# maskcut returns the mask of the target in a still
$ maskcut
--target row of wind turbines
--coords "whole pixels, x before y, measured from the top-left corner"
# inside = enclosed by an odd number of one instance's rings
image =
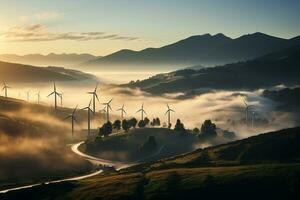
[[[89,135],[90,137],[92,116],[95,115],[96,111],[96,99],[100,104],[100,101],[97,93],[98,87],[98,83],[92,92],[86,92],[91,95],[92,95],[92,97],[89,102],[88,106],[87,106],[81,109],[87,111],[87,123],[88,137]],[[104,107],[100,112],[106,113],[106,121],[109,122],[110,120],[110,116],[109,114],[111,110],[112,112],[111,102],[112,104],[113,99],[111,99],[107,102],[101,104],[105,106]],[[73,139],[74,131],[74,126],[76,121],[77,123],[76,116],[76,112],[78,108],[78,104],[74,109],[72,113],[67,116],[64,120],[71,119],[71,123],[72,137]],[[53,92],[48,95],[48,97],[52,95],[54,95],[54,99],[55,109],[57,109],[57,97],[58,97],[62,98],[61,93],[57,93],[55,82]],[[170,127],[171,119],[171,112],[176,112],[172,109],[171,109],[169,105],[167,103],[167,110],[165,114],[168,118],[168,127]],[[144,104],[143,102],[140,109],[135,112],[137,113],[141,113],[141,120],[144,120],[144,115],[148,115],[144,108]],[[115,111],[120,111],[120,115],[121,119],[124,119],[124,115],[127,114],[126,109],[125,111],[125,106],[123,103],[122,107],[119,108]]]
[[[96,112],[96,101],[100,102],[97,92],[98,88],[98,83],[93,91],[86,92],[92,96],[87,107],[82,108],[82,110],[87,110],[87,119],[88,123],[87,124],[88,133],[90,136],[91,126],[91,120],[93,116]],[[251,120],[252,129],[254,126],[255,114],[256,114],[253,110],[254,105],[249,105],[244,99],[243,101],[245,108],[245,122],[247,127],[249,127],[249,121]],[[58,99],[60,99],[60,103],[62,107],[63,93],[58,93],[56,85],[54,81],[53,86],[53,91],[46,97],[54,96],[54,107],[56,111],[58,108]],[[112,111],[111,105],[112,99],[107,102],[101,104],[105,107],[99,112],[106,113],[106,121],[108,122],[110,119],[110,111]],[[75,115],[78,108],[78,104],[74,109],[73,112],[66,117],[64,120],[71,119],[72,138],[74,133],[74,125],[76,121],[76,117]],[[170,127],[171,121],[171,112],[175,112],[167,103],[167,109],[165,113],[167,116],[168,123],[168,127]],[[143,120],[145,115],[148,115],[144,107],[144,103],[142,103],[141,108],[135,112],[137,113],[141,113],[141,120]],[[127,114],[125,108],[124,104],[119,108],[115,111],[119,111],[121,119],[124,119],[124,115]],[[6,84],[6,82],[3,82],[3,87],[2,89],[6,98],[8,97],[8,91],[11,87]],[[37,95],[37,99],[38,105],[40,102],[40,91],[35,95]],[[27,90],[27,99],[29,102],[29,97],[30,93]]]

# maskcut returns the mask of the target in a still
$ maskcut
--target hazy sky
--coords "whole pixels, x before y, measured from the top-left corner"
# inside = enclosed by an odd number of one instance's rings
[[[15,53],[19,54],[38,53],[46,54],[51,52],[58,53],[91,53],[97,55],[105,55],[124,48],[138,50],[148,47],[157,47],[177,41],[186,37],[208,33],[215,34],[221,32],[231,37],[237,37],[243,34],[256,32],[258,31],[285,38],[289,38],[300,35],[300,1],[296,0],[186,0],[79,0],[0,0],[0,53]]]

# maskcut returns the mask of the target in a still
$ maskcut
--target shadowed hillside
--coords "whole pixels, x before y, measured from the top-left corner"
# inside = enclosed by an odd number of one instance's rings
[[[82,148],[90,155],[94,155],[94,156],[109,160],[113,160],[127,162],[133,162],[139,160],[147,161],[154,160],[184,153],[189,152],[195,149],[193,145],[196,145],[198,141],[198,137],[196,134],[188,133],[183,134],[175,131],[164,128],[142,128],[132,130],[128,133],[122,133],[118,135],[112,136],[105,138],[98,138],[94,141],[90,141],[89,143],[85,144],[85,148]],[[145,144],[149,137],[153,137],[155,141],[155,146],[151,149],[146,150],[141,147]]]
[[[125,86],[140,88],[145,91],[155,94],[169,93],[174,92],[196,93],[203,90],[218,89],[225,89],[229,90],[240,89],[251,89],[249,90],[259,89],[265,87],[270,87],[282,84],[289,85],[300,84],[300,71],[299,67],[300,63],[299,59],[300,53],[300,46],[296,46],[285,50],[267,55],[251,61],[235,63],[216,67],[197,70],[189,69],[181,70],[165,74],[161,74],[142,81],[132,82]]]

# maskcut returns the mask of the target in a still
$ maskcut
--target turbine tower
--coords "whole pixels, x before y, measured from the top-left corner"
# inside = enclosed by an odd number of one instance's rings
[[[71,119],[71,125],[72,135],[72,139],[73,141],[74,131],[74,122],[78,122],[76,120],[75,113],[77,109],[78,105],[77,105],[71,114],[70,114],[63,120]]]
[[[7,99],[8,95],[8,89],[10,88],[12,87],[10,87],[4,82],[3,81],[3,86],[2,90],[6,91],[5,92],[5,96]]]
[[[96,98],[99,103],[99,99],[97,94],[98,82],[94,90],[95,91],[89,92],[87,92],[87,93],[92,95],[93,103],[93,112],[95,115],[96,109],[96,104],[95,100],[96,102]]]
[[[93,115],[93,112],[90,107],[91,105],[91,101],[93,100],[90,100],[89,105],[81,110],[87,110],[88,116],[88,138],[90,136],[91,122],[91,112]]]
[[[126,112],[124,108],[124,103],[121,108],[117,109],[117,111],[121,111],[121,119],[123,119],[124,115],[125,113],[126,115]]]
[[[107,123],[108,121],[109,123],[109,110],[112,110],[110,104],[111,103],[113,99],[112,99],[106,103],[104,103],[102,104],[106,106]]]
[[[141,120],[145,119],[144,118],[144,114],[147,114],[145,110],[144,109],[144,102],[141,107],[141,109],[140,109],[135,113],[141,112]]]
[[[55,110],[57,110],[57,97],[60,97],[60,94],[57,92],[56,87],[55,81],[54,83],[54,88],[52,89],[54,89],[52,93],[51,93],[46,97],[51,97],[49,96],[54,95],[55,106]]]
[[[40,104],[40,91],[36,94],[38,99],[36,100],[38,100],[37,103]]]
[[[167,110],[165,114],[166,116],[168,113],[168,126],[169,130],[171,126],[170,120],[171,118],[170,114],[171,116],[171,112],[176,112],[174,110],[170,108],[168,104],[167,105]]]
[[[244,99],[245,111],[245,122],[248,128],[249,122],[248,124],[249,114],[249,110],[252,106],[253,105],[248,105]]]
[[[252,130],[254,127],[254,126],[255,114],[256,114],[253,110],[252,112],[252,124],[251,122],[252,126]]]

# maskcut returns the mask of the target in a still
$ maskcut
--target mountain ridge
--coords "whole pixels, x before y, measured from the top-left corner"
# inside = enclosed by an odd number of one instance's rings
[[[191,36],[173,43],[157,48],[148,48],[138,51],[124,49],[98,59],[91,60],[83,64],[85,67],[101,70],[121,70],[125,68],[128,70],[142,70],[147,68],[152,69],[178,69],[179,67],[197,65],[211,66],[227,64],[233,62],[244,61],[252,59],[299,44],[300,44],[300,36],[288,39],[280,38],[256,31],[256,33],[243,35],[233,39],[221,33],[213,35],[209,34],[197,35]]]

